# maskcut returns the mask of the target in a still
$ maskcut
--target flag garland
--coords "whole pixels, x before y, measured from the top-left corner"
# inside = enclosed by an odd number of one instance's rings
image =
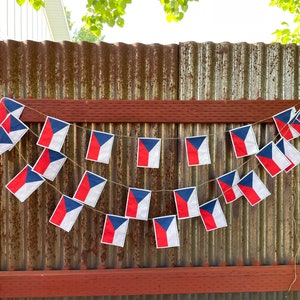
[[[299,131],[299,114],[292,108],[288,117],[280,129],[280,134],[285,136],[287,139],[282,138],[278,143],[270,142],[259,151],[252,125],[243,126],[229,131],[236,157],[242,157],[254,154],[259,161],[272,177],[276,176],[280,172],[284,170],[287,172],[299,164],[300,156],[300,152],[290,144],[289,140],[294,138],[300,136]],[[252,206],[258,203],[271,194],[255,172],[251,171],[240,180],[237,171],[232,171],[216,179],[221,189],[226,203],[230,203],[234,201],[242,195],[245,197]],[[9,99],[5,102],[9,104],[5,109],[0,109],[0,116],[4,117],[0,127],[4,133],[1,140],[1,130],[0,133],[0,152],[2,139],[4,147],[1,153],[11,149],[14,145],[27,131],[29,128],[18,119],[24,107],[18,106],[16,101],[9,102]],[[38,187],[45,179],[28,164],[21,172],[6,185],[6,188],[22,202],[28,198]],[[89,205],[88,201],[74,199],[63,195],[49,222],[67,231],[71,230],[84,204]],[[55,148],[60,150],[64,142],[70,124],[48,116],[47,118],[37,144],[46,148],[49,153]],[[137,166],[158,168],[160,156],[161,139],[153,138],[139,138],[138,145]],[[199,214],[207,231],[227,226],[226,219],[217,197],[199,207]],[[126,223],[126,230],[121,230],[122,234],[118,237],[118,226],[114,227],[115,232],[112,233],[112,228],[108,226],[105,238],[103,231],[101,242],[117,246],[123,247],[125,239],[129,218],[136,218],[129,216],[123,217],[111,215],[106,215],[106,221],[109,216],[116,221]],[[176,239],[161,243],[163,235],[159,235],[155,226],[162,221],[157,219],[165,218],[174,226],[173,220],[169,219],[170,216],[153,218],[157,248],[163,248],[179,246],[179,238],[177,246]],[[66,203],[62,206],[61,202],[67,202],[79,207],[76,218],[72,217],[70,222],[67,216],[66,226],[64,224],[65,216],[62,217],[61,211],[67,213]],[[15,131],[10,129],[10,121],[14,121],[25,131],[12,141],[6,131]],[[187,158],[189,166],[197,164],[190,163],[190,161],[196,162],[196,151],[197,147],[191,151],[191,145],[186,146]],[[231,174],[231,183],[228,184],[228,190],[226,190],[226,178],[221,177]],[[36,181],[40,184],[38,185],[29,186],[33,177],[41,179]],[[188,190],[189,188],[173,190],[177,211],[179,207],[175,195],[175,191]],[[202,154],[206,155],[207,163],[210,163],[208,147]],[[292,138],[282,129],[288,124],[289,131],[292,135]],[[7,108],[11,104],[16,114],[12,114]],[[207,144],[207,140],[206,136],[201,136],[203,145]],[[108,155],[108,164],[111,153],[111,148],[106,154],[106,161]],[[26,173],[35,175],[26,181]],[[110,136],[112,145],[114,135],[106,133],[102,133]],[[145,153],[140,152],[139,146],[146,148]],[[173,230],[173,235],[178,238],[178,231]],[[62,226],[54,221],[61,218]],[[176,218],[187,218],[179,213]],[[273,117],[275,123],[279,119],[278,115]],[[100,195],[106,181],[107,180],[102,178],[103,184]],[[165,239],[169,239],[168,232],[165,232]],[[94,201],[90,206],[95,206],[98,201]],[[198,166],[201,157],[198,152]],[[274,163],[279,167],[280,171],[274,167]],[[139,219],[148,220],[145,216]],[[194,138],[190,137],[185,139],[192,144],[188,139]],[[41,142],[40,140],[46,140],[46,143]],[[128,188],[134,190],[140,190],[135,188]],[[150,194],[152,191],[144,190]],[[53,121],[49,126],[49,120]],[[198,135],[194,141],[200,138]],[[20,196],[23,192],[25,197]],[[101,162],[98,157],[96,161]],[[55,140],[52,146],[52,139]],[[0,103],[4,103],[1,98]],[[5,124],[4,120],[9,120]],[[200,140],[197,141],[199,147]],[[149,208],[146,212],[148,216]],[[216,225],[210,225],[213,224],[212,219]],[[116,242],[114,236],[116,232]],[[188,213],[189,218],[192,214]],[[67,157],[62,154],[66,160]],[[59,205],[63,207],[58,209]],[[176,228],[177,230],[177,224],[175,220]],[[63,133],[59,132],[63,129]],[[9,147],[4,145],[9,144]],[[56,212],[57,209],[60,213]],[[91,143],[91,137],[89,147]]]

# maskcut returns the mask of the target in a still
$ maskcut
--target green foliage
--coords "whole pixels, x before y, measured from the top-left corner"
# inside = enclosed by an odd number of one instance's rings
[[[72,41],[75,42],[79,42],[84,41],[94,43],[100,41],[102,41],[104,37],[99,37],[93,34],[91,31],[84,27],[82,27],[78,30],[75,30],[74,34],[72,38]]]
[[[87,14],[82,18],[86,25],[86,29],[88,29],[96,36],[100,37],[103,28],[103,24],[106,24],[112,27],[116,25],[123,27],[124,25],[124,21],[123,17],[125,14],[126,5],[131,3],[131,0],[87,0],[87,4],[86,6],[87,10]]]
[[[33,6],[34,9],[38,11],[40,8],[45,6],[45,1],[43,0],[28,0],[29,4]],[[17,4],[19,4],[21,6],[27,1],[25,0],[16,0]]]
[[[195,1],[200,1],[198,0],[160,0],[160,2],[163,6],[164,10],[166,14],[166,18],[168,22],[174,21],[177,22],[183,19],[184,15],[188,8],[188,2]]]
[[[127,5],[131,3],[131,0],[86,0],[87,4],[86,3],[87,12],[82,19],[85,23],[85,27],[80,29],[76,34],[81,38],[88,39],[89,41],[93,40],[97,41],[102,39],[100,37],[104,24],[108,25],[112,27],[116,25],[120,27],[124,27],[124,17]],[[270,0],[270,6],[275,6],[280,8],[284,11],[291,13],[294,17],[292,26],[286,22],[282,22],[283,29],[278,29],[273,32],[276,38],[275,42],[279,42],[283,44],[291,43],[300,44],[300,0]],[[187,12],[189,2],[200,0],[160,0],[161,3],[166,14],[166,18],[169,22],[173,21],[177,22],[183,19],[186,10]],[[19,5],[23,5],[27,1],[37,10],[44,6],[46,0],[15,0]],[[156,0],[146,0],[149,1],[158,1]],[[91,32],[91,36],[87,37]]]
[[[294,28],[292,28],[292,26],[286,22],[282,22],[281,24],[283,27],[282,29],[278,29],[273,32],[275,36],[275,42],[278,42],[284,44],[292,43],[296,44],[300,44],[300,4],[299,0],[271,0],[270,2],[270,6],[276,6],[280,8],[284,11],[286,11],[292,14],[293,16]]]

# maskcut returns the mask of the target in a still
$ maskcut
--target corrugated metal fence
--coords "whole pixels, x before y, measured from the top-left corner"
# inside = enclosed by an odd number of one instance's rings
[[[296,256],[299,245],[299,166],[289,173],[272,178],[260,167],[255,159],[235,159],[228,135],[228,130],[240,125],[235,123],[164,123],[164,119],[153,123],[92,123],[86,122],[72,124],[62,151],[69,158],[56,179],[42,186],[22,204],[4,188],[5,184],[27,163],[34,164],[42,150],[35,145],[43,123],[27,123],[31,130],[14,149],[0,157],[0,241],[1,245],[0,262],[1,270],[45,270],[127,268],[265,265],[298,263]],[[208,43],[199,44],[192,42],[177,45],[107,44],[36,42],[25,42],[5,41],[0,43],[0,96],[13,96],[17,99],[28,98],[54,99],[123,100],[215,100],[288,100],[299,99],[299,46],[294,45],[236,44],[224,43],[220,44]],[[189,186],[197,186],[200,205],[220,195],[220,191],[214,178],[238,168],[242,175],[254,168],[273,195],[252,208],[244,198],[228,205],[220,198],[229,227],[207,233],[199,218],[178,221],[180,248],[156,249],[152,223],[131,220],[124,248],[109,246],[100,243],[105,213],[124,215],[128,186],[153,190],[149,218],[176,213],[172,190]],[[67,233],[47,223],[62,193],[72,197],[83,172],[87,169],[105,177],[108,181],[95,210],[85,207],[71,232]],[[91,129],[95,129],[116,134],[112,157],[109,165],[94,163],[84,159]],[[137,136],[162,137],[161,163],[159,169],[136,168]],[[212,164],[195,167],[188,167],[185,156],[184,138],[192,135],[208,135],[210,152]],[[274,124],[257,121],[254,130],[260,147],[275,138],[277,131]],[[246,294],[246,299],[282,299],[283,293],[257,294]],[[242,295],[203,295],[203,299],[241,299]],[[194,295],[186,295],[184,299],[201,299]],[[292,142],[300,150],[299,139]],[[179,299],[179,295],[169,295],[170,299]],[[297,294],[290,293],[291,299],[297,299]]]

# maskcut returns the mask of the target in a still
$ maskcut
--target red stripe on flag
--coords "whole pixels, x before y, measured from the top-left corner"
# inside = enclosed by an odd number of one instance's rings
[[[253,205],[260,201],[261,199],[254,189],[251,187],[240,185],[239,186],[239,187],[249,202]]]
[[[194,165],[199,164],[199,160],[198,149],[196,149],[187,139],[187,145],[188,159],[189,165]]]
[[[46,149],[45,150],[42,154],[37,163],[34,167],[33,170],[39,173],[40,174],[44,174],[44,173],[47,169],[50,164],[50,160],[49,151],[50,150]]]
[[[200,213],[201,211],[202,218],[205,224],[206,229],[209,230],[216,229],[217,227],[217,226],[214,219],[213,215],[205,210],[200,208]]]
[[[279,173],[281,170],[280,168],[273,159],[267,158],[260,156],[258,156],[258,157],[261,162],[270,173],[273,176]]]
[[[49,221],[59,226],[62,222],[67,212],[66,213],[66,208],[63,198],[59,203],[56,209],[54,214],[52,216]]]
[[[147,149],[141,141],[139,141],[139,146],[138,161],[138,165],[141,166],[148,166],[149,157],[149,153]]]
[[[93,160],[98,160],[98,157],[100,152],[100,148],[101,148],[97,139],[94,133],[92,133],[92,135],[89,149],[88,150],[87,158]]]
[[[84,178],[83,178],[79,187],[74,196],[74,198],[75,198],[84,202],[85,201],[88,194],[90,190],[90,186],[87,174],[85,174]]]
[[[235,193],[233,189],[230,185],[228,185],[221,181],[219,181],[219,183],[223,192],[224,196],[225,197],[227,202],[235,201],[236,197]]]
[[[138,203],[135,198],[131,190],[129,193],[127,208],[126,211],[126,216],[131,217],[136,217],[138,208]]]
[[[155,227],[156,236],[157,242],[157,246],[160,247],[167,247],[168,245],[167,233],[166,232],[164,229],[158,222],[154,221]]]
[[[104,231],[102,239],[102,242],[112,244],[113,242],[115,231],[115,230],[108,216],[106,219],[106,221]]]
[[[27,167],[23,169],[12,181],[7,184],[7,188],[13,193],[15,193],[26,183],[26,179],[28,172],[28,167]]]
[[[39,138],[38,143],[39,144],[44,145],[42,146],[48,147],[50,144],[53,137],[53,133],[50,121],[48,119],[47,122],[46,122],[42,132]]]
[[[184,218],[189,216],[188,206],[187,203],[180,195],[176,194],[176,201],[177,205],[178,215],[180,218]]]
[[[237,136],[237,135],[232,132],[231,134],[232,138],[236,153],[237,156],[246,156],[248,153],[244,140],[243,140]]]
[[[293,138],[293,136],[292,132],[291,132],[289,127],[288,124],[285,123],[277,119],[276,118],[276,123],[277,125],[281,136],[285,138],[287,140],[289,140]]]

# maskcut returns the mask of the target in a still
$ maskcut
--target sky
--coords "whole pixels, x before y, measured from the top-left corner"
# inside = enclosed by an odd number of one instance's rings
[[[292,24],[292,18],[289,13],[285,13],[279,8],[269,6],[270,0],[199,0],[199,2],[190,2],[189,8],[184,17],[180,22],[167,23],[165,14],[159,0],[132,0],[132,3],[126,7],[125,24],[123,28],[117,26],[113,27],[105,26],[102,32],[104,36],[104,42],[111,43],[121,42],[130,44],[135,43],[153,44],[151,43],[170,44],[191,41],[200,43],[205,42],[212,42],[217,43],[226,42],[237,43],[241,42],[254,43],[260,42],[267,43],[274,42],[275,36],[271,34],[277,29],[281,28],[281,22],[286,21]],[[82,24],[80,20],[85,11],[86,0],[63,0],[64,4],[71,13],[71,20],[75,22],[75,26],[80,27]]]

